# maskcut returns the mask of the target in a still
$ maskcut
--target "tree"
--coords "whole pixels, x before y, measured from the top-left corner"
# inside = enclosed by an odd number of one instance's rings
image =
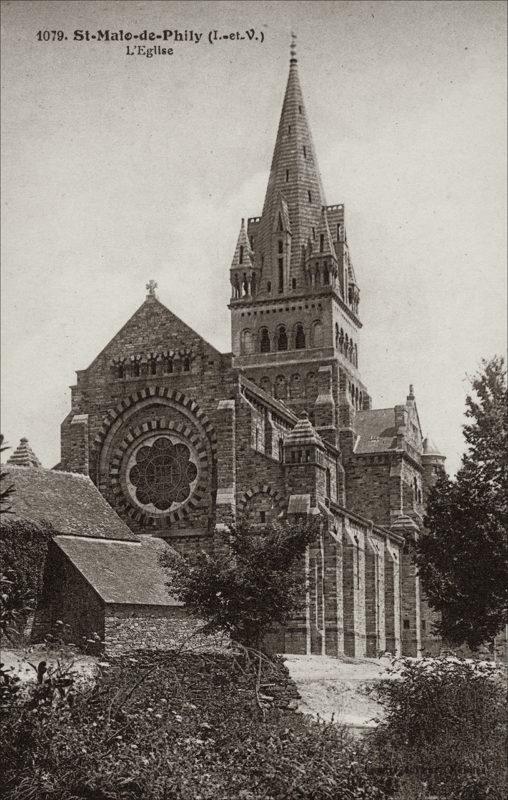
[[[22,519],[13,516],[9,500],[15,491],[15,486],[9,483],[4,484],[10,473],[0,470],[0,514],[8,515],[0,530],[0,633],[8,638],[15,637],[21,632],[41,590],[43,569],[49,542],[54,532],[48,524],[42,528]],[[0,450],[4,451],[10,448],[3,446],[3,436],[0,434]]]
[[[170,569],[171,579],[167,585],[172,595],[184,602],[191,612],[205,621],[204,633],[225,632],[234,640],[246,646],[263,649],[262,638],[275,623],[283,624],[304,602],[305,592],[303,564],[299,564],[306,549],[316,538],[318,524],[312,521],[301,521],[297,523],[274,523],[260,528],[241,521],[230,532],[229,542],[230,558],[220,552],[209,554],[202,552],[192,561],[176,556],[163,555],[163,564]]]
[[[11,509],[9,503],[9,499],[14,491],[14,486],[11,484],[3,485],[0,483],[0,514],[6,513],[10,513]],[[0,434],[0,453],[4,452],[10,448],[6,445],[4,445],[4,438],[3,434]],[[2,482],[8,477],[8,473],[3,471],[0,466],[0,482]]]
[[[506,534],[506,524],[508,520],[508,486],[507,399],[506,376],[503,358],[496,357],[489,361],[483,361],[481,371],[471,379],[474,396],[466,396],[466,417],[468,421],[464,426],[464,435],[468,448],[462,459],[462,464],[453,481],[443,474],[430,491],[424,531],[416,544],[416,560],[425,593],[432,607],[441,613],[442,617],[435,630],[453,644],[467,644],[474,650],[486,642],[490,642],[508,621],[508,544]]]

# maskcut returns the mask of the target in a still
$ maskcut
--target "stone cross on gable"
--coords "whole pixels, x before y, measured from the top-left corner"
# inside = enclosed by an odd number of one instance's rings
[[[146,288],[148,292],[149,296],[156,296],[156,294],[155,290],[158,286],[158,284],[155,280],[151,279],[146,285]]]

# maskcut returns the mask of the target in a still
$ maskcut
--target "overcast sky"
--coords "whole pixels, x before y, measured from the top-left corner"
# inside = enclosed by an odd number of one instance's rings
[[[82,2],[2,2],[2,177],[3,333],[2,430],[13,447],[25,435],[46,467],[59,461],[59,425],[71,407],[68,387],[144,300],[146,280],[157,279],[159,299],[222,351],[229,351],[229,270],[241,217],[260,215],[287,75],[290,30],[297,31],[300,75],[328,204],[345,203],[349,245],[361,291],[362,336],[359,366],[376,408],[402,403],[413,382],[422,425],[448,456],[448,468],[455,471],[463,446],[461,430],[467,379],[482,359],[505,351],[506,89],[505,2]],[[173,56],[127,56],[125,42],[73,42],[74,30],[141,30],[202,32],[201,42],[171,43]],[[265,40],[207,42],[208,30],[229,33],[252,28]],[[64,30],[67,42],[37,42],[38,30]]]

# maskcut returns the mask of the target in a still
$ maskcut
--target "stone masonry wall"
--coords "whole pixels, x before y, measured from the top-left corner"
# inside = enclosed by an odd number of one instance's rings
[[[31,635],[31,642],[41,642],[49,633],[67,643],[74,643],[77,647],[93,652],[100,652],[100,641],[104,636],[104,609],[102,601],[75,567],[62,552],[55,542],[51,542],[48,550],[43,581],[43,592],[36,609]]]
[[[121,605],[107,605],[105,611],[105,650],[107,655],[117,655],[139,649],[166,650],[184,649],[202,652],[219,650],[226,646],[226,640],[216,636],[207,636],[197,633],[201,623],[190,615],[186,610],[180,607],[168,607]]]

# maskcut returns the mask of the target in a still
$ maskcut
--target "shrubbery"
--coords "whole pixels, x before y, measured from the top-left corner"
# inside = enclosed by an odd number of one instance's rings
[[[385,798],[369,778],[361,750],[342,727],[311,722],[300,715],[279,707],[294,690],[282,661],[224,655],[138,653],[115,660],[105,667],[96,685],[68,694],[50,683],[45,692],[43,685],[4,716],[1,733],[4,773],[4,796],[10,800],[181,800],[292,800],[298,798],[345,800]]]
[[[317,723],[287,709],[296,692],[281,658],[273,659],[245,650],[230,654],[138,652],[100,664],[97,683],[79,686],[64,666],[39,671],[40,682],[29,691],[6,686],[0,736],[4,772],[0,792],[8,800],[264,800],[431,800],[504,800],[504,682],[495,666],[453,659],[399,660],[392,679],[381,682],[372,690],[387,712],[377,729],[358,742],[341,725]]]
[[[393,664],[391,677],[373,686],[371,692],[384,708],[384,717],[369,739],[372,757],[378,763],[379,776],[385,775],[385,789],[399,792],[395,797],[413,800],[433,797],[442,800],[504,800],[506,794],[505,747],[506,725],[506,695],[504,671],[491,663],[453,658],[400,659]]]

